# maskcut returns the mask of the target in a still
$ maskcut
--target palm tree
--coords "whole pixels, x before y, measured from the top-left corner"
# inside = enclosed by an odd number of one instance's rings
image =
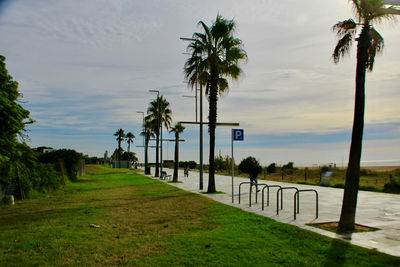
[[[148,147],[149,141],[151,137],[154,137],[154,132],[153,130],[154,128],[149,120],[145,119],[142,132],[140,135],[144,136],[145,140],[145,174],[150,174],[150,169],[148,166]]]
[[[236,26],[235,20],[227,20],[218,14],[215,21],[209,28],[205,23],[201,21],[199,23],[205,33],[194,33],[193,37],[194,41],[188,46],[188,50],[192,52],[192,55],[185,64],[185,74],[189,81],[198,81],[202,85],[206,84],[206,92],[209,96],[209,132],[210,136],[209,173],[208,193],[216,192],[215,183],[215,170],[214,166],[215,144],[215,132],[217,117],[217,106],[218,94],[228,91],[229,87],[228,81],[224,77],[229,77],[233,80],[238,79],[242,72],[238,61],[247,59],[246,53],[242,47],[242,41],[233,36]]]
[[[121,142],[124,140],[125,136],[124,130],[120,128],[115,134],[114,132],[114,136],[118,137],[116,139],[118,142],[118,157],[119,167],[121,166],[120,162],[121,158]]]
[[[169,131],[175,133],[175,148],[174,167],[173,178],[173,182],[178,182],[178,172],[179,154],[179,136],[185,129],[185,127],[180,123],[178,123]]]
[[[146,120],[152,121],[153,129],[156,135],[156,164],[155,177],[159,177],[159,153],[160,133],[162,136],[162,125],[169,129],[172,120],[171,116],[172,112],[170,108],[169,109],[170,103],[162,96],[158,96],[157,99],[152,101],[149,106],[147,110],[147,114]],[[161,152],[162,154],[162,149]]]
[[[130,152],[130,144],[133,143],[133,139],[135,138],[134,134],[130,132],[128,132],[125,137],[126,137],[126,140],[128,144],[128,152]]]
[[[343,231],[350,230],[354,230],[355,224],[355,218],[359,185],[360,169],[360,164],[364,123],[365,95],[365,84],[366,70],[372,71],[376,54],[382,51],[384,43],[382,36],[373,28],[372,24],[387,18],[392,18],[392,16],[381,11],[382,6],[382,0],[352,0],[353,6],[359,22],[357,23],[352,19],[339,22],[333,26],[333,30],[338,34],[339,40],[332,55],[334,63],[338,63],[343,56],[348,53],[357,32],[357,26],[361,26],[361,34],[354,40],[358,41],[357,48],[357,56],[356,79],[355,98],[354,117],[351,143],[348,166],[347,170],[341,214],[339,224],[339,230]]]

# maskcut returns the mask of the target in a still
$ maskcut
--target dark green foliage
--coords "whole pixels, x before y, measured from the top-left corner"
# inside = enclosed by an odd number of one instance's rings
[[[323,173],[331,170],[332,168],[328,166],[322,166],[321,169],[322,174]]]
[[[57,189],[63,184],[63,180],[61,175],[60,173],[56,171],[53,164],[46,164],[38,163],[35,169],[35,173],[34,178],[32,182],[32,188],[40,192],[46,192],[51,191]]]
[[[74,150],[68,149],[61,149],[59,150],[54,151],[46,153],[45,153],[39,156],[39,162],[44,163],[51,163],[55,164],[61,162],[63,162],[67,176],[72,181],[76,181],[77,179],[77,175],[80,163],[81,163],[82,155]]]
[[[25,124],[34,122],[29,117],[29,111],[23,108],[17,101],[21,95],[18,90],[18,84],[7,71],[5,61],[5,57],[0,55],[0,164],[10,160],[14,160],[17,156],[12,154],[16,152],[16,147],[18,143],[17,138],[18,134],[22,136],[22,132],[25,128]]]
[[[179,161],[179,168],[184,168],[187,164],[189,168],[190,169],[196,169],[197,167],[197,163],[194,161]]]
[[[400,193],[400,180],[396,179],[391,179],[391,181],[385,184],[384,187],[383,191],[387,193]]]
[[[256,174],[261,173],[262,169],[262,168],[259,163],[255,158],[251,156],[246,158],[241,161],[238,168],[241,172],[251,174]]]
[[[197,167],[197,163],[194,161],[189,161],[188,164],[190,169],[195,169]]]
[[[135,163],[136,162],[138,162],[138,159],[135,153],[133,152],[124,152],[121,156],[121,160],[124,160]]]
[[[104,158],[96,157],[90,157],[86,156],[84,158],[85,160],[85,164],[104,164]]]
[[[294,168],[294,163],[292,162],[288,162],[288,164],[282,166],[281,170],[286,174],[293,174],[295,170],[296,170],[298,169]]]
[[[378,172],[366,169],[360,169],[360,176],[368,176],[375,177],[379,175]]]
[[[222,155],[218,155],[220,156],[215,157],[214,162],[214,166],[216,171],[227,171],[231,170],[232,166],[232,162],[231,157],[230,158],[227,154],[225,157],[222,157]]]
[[[270,173],[276,173],[277,168],[276,167],[276,163],[271,163],[266,169],[267,172]]]

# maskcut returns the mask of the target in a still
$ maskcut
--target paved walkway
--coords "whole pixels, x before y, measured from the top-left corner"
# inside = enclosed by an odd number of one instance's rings
[[[283,209],[279,211],[279,215],[277,215],[277,188],[270,188],[270,205],[266,207],[266,201],[267,191],[265,188],[265,209],[262,210],[261,192],[258,193],[257,203],[255,203],[255,191],[253,188],[251,208],[249,205],[249,184],[242,185],[241,194],[241,202],[239,205],[239,184],[242,182],[248,182],[249,179],[234,177],[234,203],[232,203],[232,177],[228,176],[216,175],[216,190],[225,194],[201,194],[219,202],[239,208],[246,211],[255,213],[282,222],[290,224],[334,238],[347,240],[353,244],[368,248],[375,248],[380,251],[391,255],[400,256],[400,195],[360,191],[359,190],[356,223],[380,229],[376,231],[356,233],[345,235],[340,235],[327,231],[313,227],[307,226],[308,223],[329,222],[338,221],[340,216],[341,206],[343,194],[343,189],[305,185],[277,182],[273,181],[259,180],[259,183],[268,183],[268,185],[279,185],[283,187],[291,187],[295,186],[299,189],[314,189],[318,191],[319,199],[319,215],[316,220],[315,193],[311,192],[306,192],[300,193],[300,212],[294,221],[294,194],[295,190],[284,190],[283,197]],[[169,184],[191,192],[199,194],[207,190],[208,182],[208,174],[205,172],[203,190],[199,190],[199,173],[191,171],[189,177],[183,177],[183,171],[179,171],[179,183]],[[169,169],[165,169],[168,174],[172,174],[174,170]],[[154,175],[154,168],[152,172]]]

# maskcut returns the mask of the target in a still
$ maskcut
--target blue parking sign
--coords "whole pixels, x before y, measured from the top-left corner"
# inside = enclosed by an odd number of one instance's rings
[[[233,129],[233,140],[236,141],[243,141],[244,139],[244,130],[242,129]]]

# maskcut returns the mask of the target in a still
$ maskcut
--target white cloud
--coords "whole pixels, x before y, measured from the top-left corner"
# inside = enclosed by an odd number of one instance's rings
[[[248,63],[242,65],[245,75],[236,83],[232,83],[231,91],[218,102],[218,121],[239,121],[249,134],[337,133],[350,130],[353,117],[355,62],[355,49],[338,65],[333,65],[331,56],[336,40],[330,27],[338,21],[349,18],[352,14],[351,5],[345,1],[285,1],[259,0],[249,3],[245,1],[163,1],[159,0],[139,1],[117,0],[113,1],[99,0],[69,1],[34,0],[13,2],[1,13],[0,44],[7,59],[7,67],[16,80],[20,82],[20,87],[29,108],[40,126],[81,131],[100,130],[104,132],[114,132],[117,126],[139,128],[142,116],[135,111],[145,111],[149,102],[155,96],[148,89],[159,89],[171,103],[175,121],[194,119],[193,100],[180,95],[194,94],[182,83],[186,43],[180,40],[179,36],[190,37],[194,31],[201,30],[196,25],[200,19],[210,24],[218,12],[228,18],[234,18],[238,25],[237,36],[242,39],[249,58]],[[366,104],[366,123],[400,122],[398,103],[399,95],[400,61],[398,25],[384,23],[376,27],[385,38],[386,45],[383,55],[378,55],[374,71],[367,75]],[[204,119],[208,116],[208,101],[204,98]],[[32,139],[40,139],[41,132],[36,135],[37,128],[33,128]],[[112,137],[102,145],[114,147],[114,141]],[[309,151],[313,148],[301,147],[297,151]],[[53,135],[54,144],[63,138]],[[283,161],[286,148],[281,153]]]

